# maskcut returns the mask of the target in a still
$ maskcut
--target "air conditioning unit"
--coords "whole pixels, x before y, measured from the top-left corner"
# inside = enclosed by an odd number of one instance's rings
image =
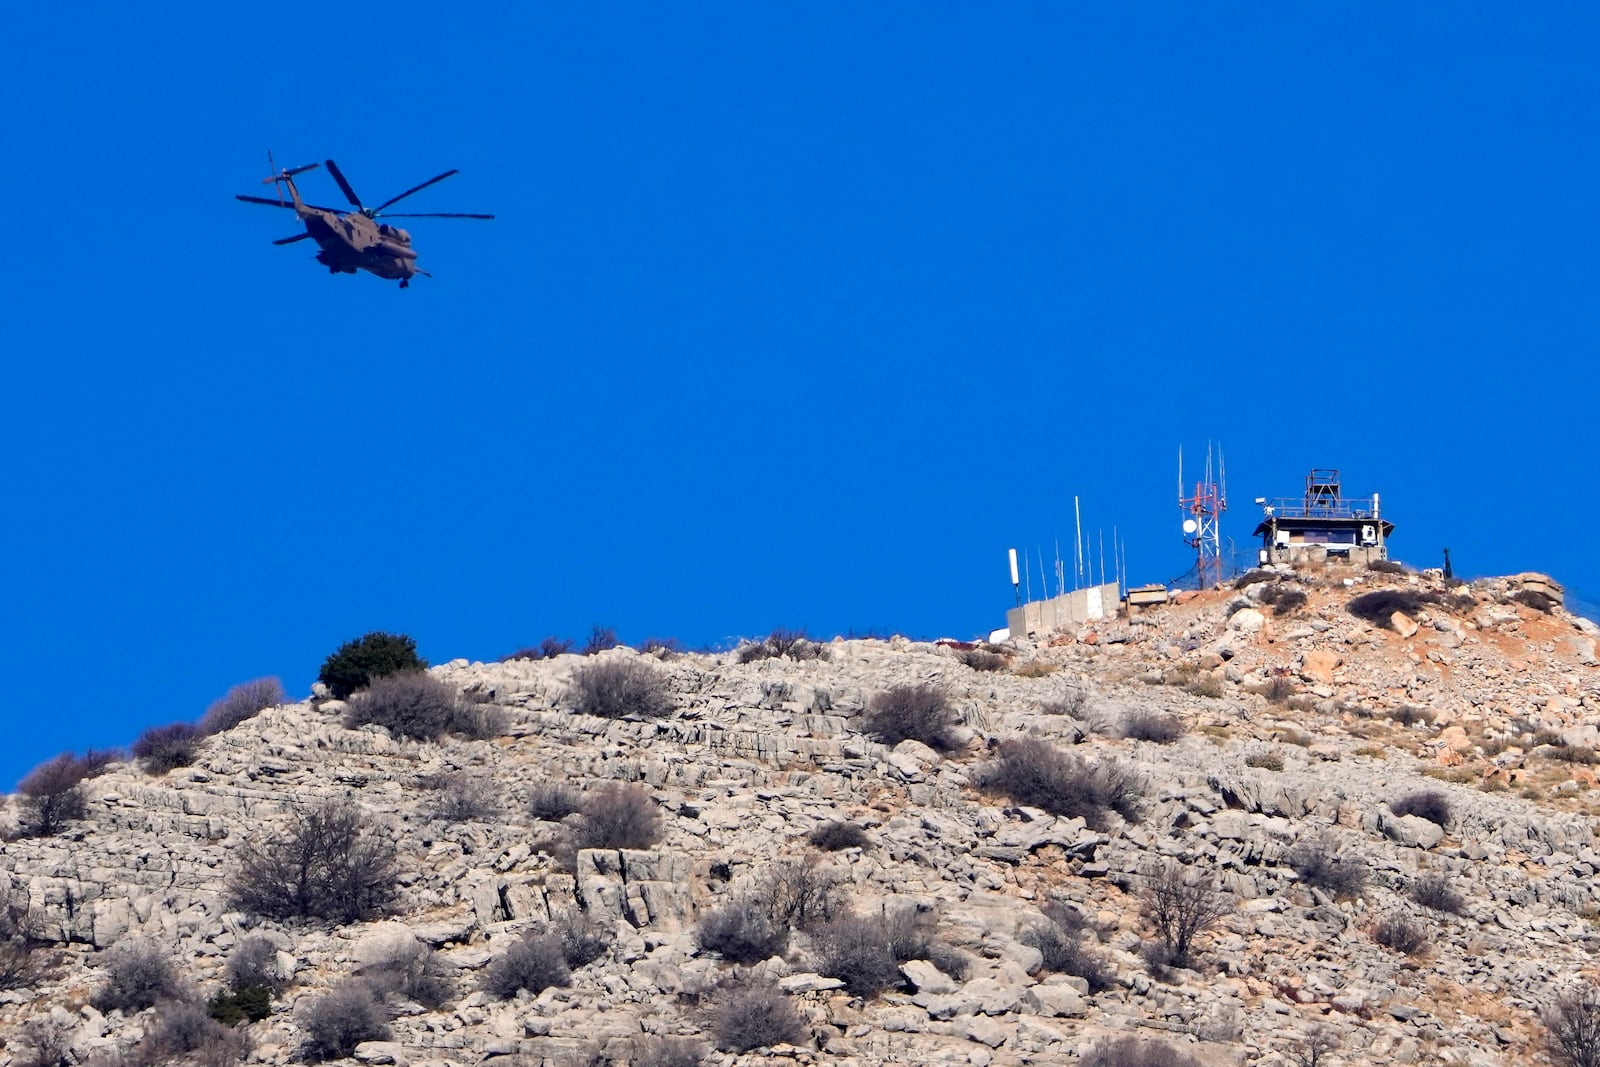
[[[1281,548],[1287,548],[1290,544],[1290,535],[1288,531],[1278,530],[1275,536],[1275,546]]]
[[[1377,530],[1376,526],[1371,524],[1364,524],[1361,528],[1361,544],[1365,546],[1372,546],[1378,544]]]

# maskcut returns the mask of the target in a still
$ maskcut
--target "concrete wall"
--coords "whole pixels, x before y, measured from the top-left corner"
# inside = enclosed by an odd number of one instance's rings
[[[1115,582],[1089,587],[1047,600],[1030,602],[1007,612],[1007,628],[1012,636],[1035,635],[1059,632],[1087,621],[1116,616],[1119,605],[1119,586]]]

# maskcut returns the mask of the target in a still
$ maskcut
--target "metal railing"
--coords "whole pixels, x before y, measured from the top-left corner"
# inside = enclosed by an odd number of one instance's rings
[[[1330,503],[1319,502],[1309,507],[1302,498],[1277,498],[1269,501],[1265,507],[1270,509],[1271,517],[1306,519],[1312,518],[1363,519],[1374,517],[1376,510],[1376,498],[1340,498]]]

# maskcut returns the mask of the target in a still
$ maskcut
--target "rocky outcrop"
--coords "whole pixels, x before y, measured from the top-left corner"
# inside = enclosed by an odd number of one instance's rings
[[[777,863],[811,857],[865,915],[901,907],[928,916],[966,966],[906,960],[900,989],[862,1000],[825,972],[805,932],[760,966],[803,1010],[808,1046],[707,1062],[1062,1064],[1106,1034],[1141,1033],[1178,1043],[1209,1064],[1285,1063],[1313,1023],[1334,1035],[1347,1062],[1533,1063],[1540,1010],[1582,975],[1598,944],[1600,849],[1588,800],[1600,699],[1593,630],[1554,606],[1515,599],[1525,581],[1471,587],[1329,567],[1293,574],[1308,601],[1279,614],[1267,582],[1151,608],[1131,622],[1097,621],[1094,640],[1013,646],[1008,670],[974,672],[949,649],[901,639],[833,642],[827,660],[736,662],[733,656],[688,655],[657,663],[673,695],[673,714],[653,721],[575,715],[564,696],[580,658],[439,666],[434,675],[503,707],[509,728],[491,741],[403,742],[376,727],[346,729],[330,704],[306,701],[271,710],[205,742],[198,764],[153,779],[124,764],[89,782],[90,815],[57,838],[7,840],[0,854],[0,892],[26,906],[51,965],[34,985],[0,994],[0,1032],[46,1012],[59,1015],[81,1057],[128,1047],[149,1020],[86,1007],[105,948],[134,937],[165,947],[202,995],[219,989],[229,950],[253,932],[272,937],[291,983],[253,1033],[259,1062],[288,1062],[302,1038],[295,1006],[368,967],[397,938],[436,949],[452,993],[442,1008],[405,1007],[389,1041],[361,1046],[355,1058],[370,1063],[473,1063],[510,1054],[554,1064],[608,1049],[620,1063],[639,1034],[696,1035],[705,1024],[695,1005],[732,968],[698,946],[695,929],[707,911],[759,891]],[[392,917],[347,925],[269,922],[231,910],[226,887],[241,845],[286,824],[296,806],[336,797],[353,798],[399,846],[401,897]],[[1059,816],[975,787],[997,743],[1028,733],[1129,771],[1140,784],[1137,821]],[[566,860],[528,809],[532,791],[549,783],[637,782],[657,801],[664,833],[649,850],[579,850]],[[563,987],[498,1001],[480,988],[487,965],[524,934],[580,917],[611,932],[610,948]],[[1142,898],[1154,873],[1174,866],[1216,884],[1235,906],[1202,943],[1195,970],[1151,966],[1143,950],[1156,936]],[[874,692],[930,683],[949,693],[968,747],[943,754],[915,740],[888,747],[861,732],[861,718]],[[1031,931],[1052,899],[1086,916],[1113,977],[1108,989],[1044,970]],[[493,816],[459,823],[435,818],[431,783],[452,772],[471,776],[493,795]],[[1311,841],[1367,867],[1360,892],[1338,898],[1305,878],[1295,857]],[[1350,596],[1383,583],[1413,595],[1405,627],[1373,625],[1344,610]],[[1189,730],[1170,745],[1120,738],[1119,723],[1148,710],[1175,714]],[[871,846],[819,855],[804,836],[833,819],[863,827]],[[1427,950],[1411,957],[1377,943],[1374,928],[1396,914],[1423,925]],[[1422,908],[1411,895],[1423,875],[1439,875],[1463,898],[1459,913]],[[1396,813],[1403,797],[1440,793],[1448,819]]]

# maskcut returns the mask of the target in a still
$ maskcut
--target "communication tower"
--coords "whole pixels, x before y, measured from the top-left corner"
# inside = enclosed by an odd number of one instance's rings
[[[1215,459],[1212,446],[1208,443],[1203,480],[1194,483],[1192,492],[1187,493],[1183,477],[1182,448],[1179,449],[1178,504],[1184,515],[1182,527],[1185,542],[1197,552],[1196,574],[1197,588],[1204,589],[1220,585],[1222,578],[1220,520],[1227,507],[1226,497],[1225,464],[1220,446],[1215,447]]]

